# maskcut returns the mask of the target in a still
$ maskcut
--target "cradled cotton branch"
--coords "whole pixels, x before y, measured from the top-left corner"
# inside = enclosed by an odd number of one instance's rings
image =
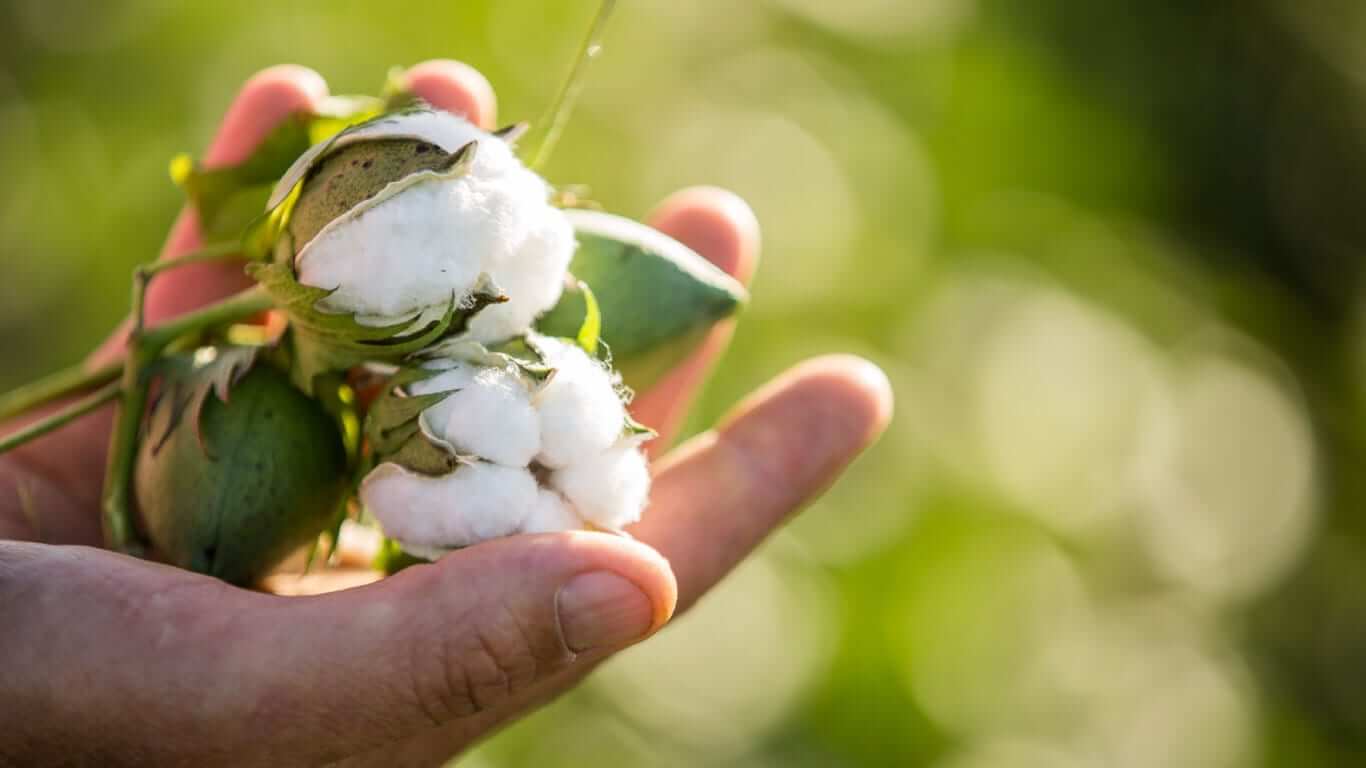
[[[652,433],[629,417],[631,389],[647,387],[694,350],[717,321],[737,311],[746,299],[744,288],[682,244],[642,224],[611,214],[563,209],[581,196],[560,193],[524,163],[513,143],[521,130],[489,132],[392,89],[382,98],[333,98],[317,113],[291,116],[236,167],[207,167],[181,155],[172,164],[172,177],[189,198],[208,244],[181,260],[139,268],[134,283],[129,353],[118,365],[98,371],[65,371],[0,399],[6,417],[102,385],[98,394],[4,439],[0,451],[9,450],[114,397],[119,401],[103,499],[106,545],[241,583],[252,583],[297,549],[338,531],[346,516],[375,520],[406,553],[428,559],[499,536],[584,529],[618,532],[641,518],[651,481],[642,446]],[[149,280],[182,264],[245,257],[255,288],[149,329],[139,320]],[[611,3],[605,1],[572,78],[539,134],[536,169],[542,167],[574,101],[583,64],[595,53]]]

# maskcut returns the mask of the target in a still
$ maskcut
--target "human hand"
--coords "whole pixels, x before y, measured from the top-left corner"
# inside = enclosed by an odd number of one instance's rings
[[[519,536],[485,543],[373,584],[311,597],[283,597],[238,589],[204,576],[95,549],[100,540],[98,505],[111,414],[100,411],[0,459],[0,722],[0,763],[147,764],[436,764],[571,687],[607,656],[655,632],[677,611],[685,610],[790,514],[822,490],[886,426],[892,403],[886,378],[867,361],[837,357],[809,361],[782,375],[744,401],[714,430],[698,436],[655,462],[651,504],[631,539],[588,533]],[[753,272],[758,251],[758,227],[744,202],[717,189],[691,189],[666,199],[649,220],[745,282]],[[316,72],[281,66],[252,77],[230,109],[205,161],[219,166],[240,161],[281,120],[326,98],[326,85]],[[637,418],[659,429],[663,446],[731,333],[726,323],[693,355],[632,406]],[[494,92],[480,75],[459,63],[436,61],[409,70],[409,87],[433,104],[493,126]],[[233,292],[246,283],[237,267],[205,264],[170,272],[153,285],[146,309],[152,324]],[[194,213],[185,211],[172,229],[163,257],[186,252],[199,244]],[[116,336],[94,359],[117,356],[121,341]]]

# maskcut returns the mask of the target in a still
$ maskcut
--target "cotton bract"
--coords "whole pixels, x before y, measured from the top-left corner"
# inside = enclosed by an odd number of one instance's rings
[[[495,288],[508,301],[482,310],[469,322],[468,337],[481,342],[500,341],[520,334],[559,299],[576,242],[567,216],[549,203],[550,187],[536,174],[524,167],[506,142],[447,112],[419,111],[389,116],[344,133],[331,144],[305,155],[282,181],[276,193],[304,181],[293,216],[303,224],[293,229],[294,267],[300,284],[332,291],[317,307],[328,312],[353,314],[361,324],[386,325],[441,316],[453,303],[466,306],[477,289]]]
[[[453,355],[434,359],[424,365],[434,374],[406,388],[410,396],[447,394],[417,416],[423,438],[433,447],[459,459],[452,471],[433,478],[404,466],[402,455],[380,464],[361,484],[361,500],[390,536],[408,552],[423,557],[514,533],[540,533],[590,528],[617,531],[639,519],[647,501],[650,482],[648,464],[640,448],[645,438],[628,420],[616,376],[574,344],[538,336],[527,341],[536,354],[533,362],[456,344]]]

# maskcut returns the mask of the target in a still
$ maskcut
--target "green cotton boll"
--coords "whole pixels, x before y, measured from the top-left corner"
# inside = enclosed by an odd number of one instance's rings
[[[170,390],[153,411],[137,459],[135,486],[141,524],[159,560],[240,585],[251,585],[295,551],[314,540],[332,522],[345,493],[346,453],[337,425],[319,404],[296,389],[285,374],[270,365],[257,364],[229,386],[226,402],[208,388],[210,371],[195,371],[189,389],[203,393],[202,408],[176,403],[175,390]]]
[[[575,229],[579,247],[569,268],[574,278],[590,286],[601,312],[601,339],[610,350],[613,365],[621,374],[626,385],[637,391],[647,388],[696,348],[716,322],[736,312],[749,299],[745,287],[685,245],[644,224],[615,215],[585,210],[566,211]],[[539,332],[551,336],[575,338],[588,310],[582,291],[569,291],[536,325]]]

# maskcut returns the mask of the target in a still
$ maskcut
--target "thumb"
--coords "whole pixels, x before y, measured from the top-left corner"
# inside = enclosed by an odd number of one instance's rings
[[[622,538],[592,533],[518,537],[485,543],[365,587],[312,598],[268,598],[269,609],[253,612],[251,638],[234,652],[229,673],[249,682],[243,689],[247,700],[292,722],[273,733],[293,743],[274,745],[273,754],[296,754],[302,758],[339,758],[491,711],[513,711],[531,706],[539,683],[574,665],[586,665],[647,636],[669,619],[676,599],[676,586],[667,562],[650,547]]]

